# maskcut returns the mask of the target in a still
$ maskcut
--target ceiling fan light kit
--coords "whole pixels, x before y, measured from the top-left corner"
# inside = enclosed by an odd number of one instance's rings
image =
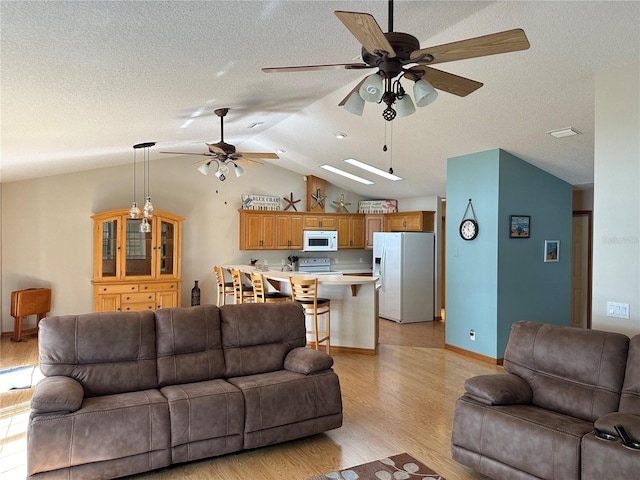
[[[362,115],[365,101],[387,104],[382,114],[386,121],[413,114],[416,108],[399,81],[403,78],[415,82],[414,87],[415,104],[421,108],[432,103],[437,98],[437,89],[463,97],[482,87],[482,83],[432,68],[430,65],[447,62],[528,49],[530,45],[523,29],[515,29],[422,49],[416,37],[407,33],[393,31],[393,0],[388,0],[388,32],[384,33],[373,16],[367,13],[340,11],[333,12],[362,46],[361,55],[364,63],[352,63],[262,68],[265,73],[295,72],[334,69],[354,70],[376,68],[377,72],[363,78],[339,104],[354,115]]]

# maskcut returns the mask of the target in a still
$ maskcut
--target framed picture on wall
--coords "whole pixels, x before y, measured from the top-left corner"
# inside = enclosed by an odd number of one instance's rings
[[[510,230],[509,234],[510,238],[530,238],[530,216],[522,215],[510,215]]]
[[[559,256],[560,240],[545,240],[544,249],[544,262],[559,262]]]

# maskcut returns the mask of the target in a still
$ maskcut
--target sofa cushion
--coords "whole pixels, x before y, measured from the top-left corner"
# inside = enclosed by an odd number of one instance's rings
[[[510,374],[491,374],[487,375],[479,375],[466,380],[465,385],[466,395],[488,405],[497,405],[526,404],[531,403],[532,395],[531,387],[521,378],[516,375]]]
[[[222,337],[226,371],[225,376],[229,378],[275,371],[283,369],[286,356],[292,348],[306,346],[306,329],[302,306],[293,302],[281,302],[269,304],[253,304],[225,305],[220,308]]]
[[[489,406],[464,396],[456,402],[452,435],[452,453],[454,460],[472,459],[472,463],[464,463],[485,475],[491,472],[485,468],[483,459],[487,458],[524,472],[535,478],[547,479],[580,480],[580,452],[581,438],[593,429],[593,424],[577,418],[530,405]],[[468,451],[477,455],[465,455]]]
[[[157,368],[159,386],[164,386],[223,378],[225,371],[221,337],[219,308],[214,305],[203,305],[189,308],[178,308],[160,309],[155,311],[157,347]]]
[[[504,370],[522,377],[532,388],[532,404],[537,406],[592,422],[596,419],[618,409],[625,370],[629,340],[627,336],[617,333],[558,326],[526,321],[513,323],[504,359]]]
[[[37,473],[140,455],[147,455],[147,469],[154,469],[170,465],[170,440],[171,436],[167,400],[155,389],[96,397],[86,398],[79,410],[67,415],[43,416],[32,416],[27,432],[28,450],[27,462],[29,476]],[[109,478],[108,473],[103,473],[90,478]],[[141,470],[125,470],[125,474],[135,473]],[[74,478],[64,474],[64,478]]]
[[[67,376],[75,379],[83,386],[85,397],[100,396],[148,389],[157,387],[155,327],[153,312],[95,313],[77,315],[53,316],[41,320],[39,330],[39,364],[41,372],[46,376]]]
[[[275,372],[232,378],[228,381],[241,390],[244,396],[246,413],[245,426],[245,448],[254,448],[317,433],[340,426],[342,421],[342,404],[338,376],[331,370],[309,375],[282,370]],[[325,423],[325,418],[330,423]]]
[[[620,412],[629,413],[640,415],[640,335],[636,335],[630,341],[626,370],[621,396],[619,410]]]
[[[303,374],[308,374],[329,369],[333,366],[333,358],[324,352],[304,347],[297,347],[290,351],[285,358],[284,369]]]
[[[171,423],[171,431],[172,463],[184,462],[239,451],[243,446],[244,421],[245,413],[243,396],[240,390],[224,380],[212,380],[201,382],[163,387],[160,392],[168,399]]]

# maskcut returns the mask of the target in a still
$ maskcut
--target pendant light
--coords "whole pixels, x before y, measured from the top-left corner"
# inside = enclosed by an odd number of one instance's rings
[[[154,146],[156,142],[145,142],[133,146],[134,151],[133,162],[133,200],[132,205],[129,211],[129,217],[133,219],[139,219],[142,215],[143,219],[140,225],[140,233],[151,233],[151,225],[147,219],[153,216],[154,207],[151,201],[149,175],[149,151],[150,147]],[[137,150],[143,149],[143,187],[145,202],[142,212],[138,205],[136,199],[136,170]]]

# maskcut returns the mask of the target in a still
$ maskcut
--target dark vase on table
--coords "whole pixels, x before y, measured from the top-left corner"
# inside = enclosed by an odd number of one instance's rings
[[[200,289],[198,285],[199,281],[197,279],[194,286],[191,291],[191,306],[195,306],[200,305]]]

